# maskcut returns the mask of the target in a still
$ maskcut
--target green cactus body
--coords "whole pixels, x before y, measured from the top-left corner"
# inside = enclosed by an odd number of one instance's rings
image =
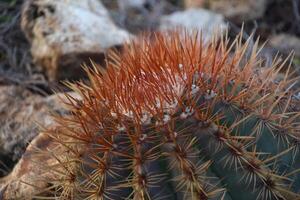
[[[241,35],[231,44],[226,36],[204,43],[199,35],[177,32],[169,32],[146,35],[126,46],[122,54],[112,53],[107,61],[108,69],[104,72],[96,68],[86,69],[91,81],[90,87],[79,82],[70,86],[83,97],[82,101],[70,99],[69,105],[73,108],[72,115],[67,117],[58,117],[57,121],[60,125],[47,133],[57,142],[57,147],[44,153],[53,156],[57,161],[55,165],[45,167],[45,171],[51,171],[53,178],[47,180],[50,184],[46,194],[47,198],[62,199],[125,199],[144,200],[157,199],[180,200],[186,199],[197,200],[217,199],[232,200],[284,200],[300,199],[299,117],[299,113],[295,107],[296,103],[295,95],[290,86],[297,80],[287,76],[278,82],[276,78],[282,66],[275,60],[271,66],[264,66],[257,57],[258,43],[255,43],[249,54],[249,41],[242,43]]]

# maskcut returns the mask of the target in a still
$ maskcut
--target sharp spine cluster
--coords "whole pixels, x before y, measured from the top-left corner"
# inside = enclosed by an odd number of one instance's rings
[[[111,53],[107,65],[107,71],[103,72],[96,68],[86,69],[91,82],[90,87],[79,82],[70,86],[84,97],[82,101],[77,100],[78,105],[74,103],[74,98],[67,103],[74,108],[71,116],[57,118],[58,125],[55,131],[49,129],[48,134],[57,144],[56,148],[43,153],[52,155],[57,161],[56,165],[44,167],[46,171],[52,170],[54,180],[47,180],[51,185],[46,194],[48,198],[61,199],[113,199],[154,200],[158,199],[179,200],[187,199],[196,200],[220,199],[225,200],[300,200],[300,153],[299,112],[295,107],[295,93],[290,87],[296,80],[286,74],[283,80],[276,82],[276,77],[283,66],[276,59],[270,68],[265,67],[257,57],[259,50],[256,41],[249,56],[245,56],[250,41],[243,42],[240,34],[231,44],[226,36],[204,43],[200,34],[177,31],[146,35],[126,46],[123,53]]]

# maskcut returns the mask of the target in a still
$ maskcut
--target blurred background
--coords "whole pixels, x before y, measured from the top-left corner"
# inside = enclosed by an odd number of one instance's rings
[[[70,91],[62,85],[62,81],[72,81],[86,78],[81,67],[84,63],[90,64],[90,59],[105,68],[105,54],[111,49],[122,50],[122,44],[144,32],[171,29],[181,26],[191,29],[198,29],[202,31],[205,38],[210,38],[215,29],[227,29],[231,38],[242,31],[243,39],[254,41],[259,37],[261,45],[266,44],[260,55],[266,62],[271,62],[278,52],[285,58],[293,51],[294,57],[291,64],[293,73],[299,76],[300,58],[300,0],[101,0],[0,0],[0,177],[8,173],[21,156],[29,142],[38,134],[37,122],[45,126],[49,126],[53,123],[48,117],[49,112],[64,114],[65,110],[60,104],[54,90]],[[287,67],[282,70],[283,75]]]

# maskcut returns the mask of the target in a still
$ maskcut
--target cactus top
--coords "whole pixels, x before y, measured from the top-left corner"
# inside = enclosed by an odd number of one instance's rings
[[[194,200],[219,199],[248,200],[257,199],[266,200],[299,199],[300,178],[298,173],[300,165],[299,152],[299,112],[295,106],[297,101],[293,87],[298,78],[291,78],[288,72],[280,78],[280,72],[285,63],[276,58],[270,66],[258,58],[259,50],[257,41],[253,43],[251,38],[243,43],[240,35],[232,42],[226,36],[216,37],[204,43],[200,33],[190,33],[178,31],[171,31],[165,33],[147,34],[125,46],[122,53],[111,53],[107,59],[107,70],[101,70],[95,66],[86,69],[90,79],[90,85],[79,83],[71,84],[71,88],[80,94],[84,100],[71,99],[67,103],[73,108],[71,116],[57,118],[58,126],[47,133],[57,142],[57,148],[49,150],[58,161],[53,171],[53,166],[49,166],[55,178],[51,182],[50,193],[63,199],[130,199],[139,200],[162,199],[190,199]]]

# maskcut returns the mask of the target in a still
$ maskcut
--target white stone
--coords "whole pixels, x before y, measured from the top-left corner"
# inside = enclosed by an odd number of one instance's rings
[[[108,12],[99,0],[27,0],[22,11],[22,28],[32,45],[31,52],[35,62],[43,66],[45,69],[50,79],[56,79],[58,63],[63,62],[59,60],[66,55],[81,54],[95,54],[105,52],[108,48],[120,45],[130,38],[130,34],[126,31],[119,28],[114,24],[110,17]],[[39,13],[34,17],[33,12]]]
[[[27,145],[38,133],[38,126],[49,127],[56,123],[50,113],[55,113],[63,115],[67,114],[69,109],[62,101],[67,101],[65,94],[61,93],[55,94],[47,97],[43,97],[25,90],[23,88],[15,86],[1,86],[0,89],[0,144],[1,144],[0,149],[1,154],[6,155],[11,155],[15,159],[20,158],[23,152],[23,150]],[[76,99],[82,99],[76,92],[70,92],[69,95]]]
[[[210,39],[212,35],[216,32],[223,31],[227,26],[224,21],[224,19],[222,15],[212,12],[208,10],[202,9],[201,8],[197,9],[192,8],[184,11],[179,11],[169,15],[165,16],[163,16],[160,22],[160,30],[166,30],[175,29],[179,27],[182,27],[188,29],[186,30],[195,31],[201,31],[205,40]]]

